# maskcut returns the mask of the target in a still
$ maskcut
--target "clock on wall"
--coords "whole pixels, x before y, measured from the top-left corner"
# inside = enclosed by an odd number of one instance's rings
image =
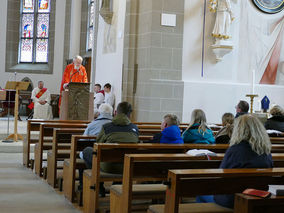
[[[266,13],[268,13],[272,14],[280,12],[284,7],[284,0],[253,0],[254,4],[262,11]]]

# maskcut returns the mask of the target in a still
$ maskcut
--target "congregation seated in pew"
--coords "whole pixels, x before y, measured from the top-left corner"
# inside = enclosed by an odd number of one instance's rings
[[[210,144],[214,144],[215,142],[215,138],[214,138],[212,130],[207,126],[206,122],[206,116],[204,112],[200,109],[196,109],[192,112],[191,117],[191,121],[188,128],[185,131],[182,135],[182,137],[184,141],[184,143],[195,143]]]
[[[226,152],[224,158],[221,163],[220,168],[224,169],[239,168],[273,168],[273,163],[271,153],[271,145],[269,137],[262,123],[256,118],[251,115],[241,115],[235,122],[235,124],[230,142],[230,146]],[[234,195],[217,195],[213,196],[201,196],[197,197],[197,202],[215,202],[220,205],[225,207],[232,208],[234,207]]]
[[[215,136],[215,140],[216,144],[225,144],[229,143],[232,133],[233,130],[234,116],[232,113],[225,113],[222,117],[222,124],[223,128],[220,130],[218,132]]]
[[[173,114],[168,114],[163,117],[163,120],[161,124],[161,131],[163,132],[155,134],[152,140],[148,141],[150,143],[156,143],[175,144],[182,144],[184,143],[182,137],[181,139],[181,134],[180,129],[178,125],[180,124],[179,120],[177,116]]]
[[[130,116],[132,111],[132,107],[130,103],[126,102],[121,102],[117,107],[114,118],[113,118],[112,122],[107,123],[103,125],[101,130],[97,138],[97,143],[139,143],[139,131],[137,126],[130,121]],[[123,169],[123,165],[119,163],[111,163],[103,162],[101,165],[101,170],[108,173],[122,174]],[[86,147],[83,151],[82,157],[85,162],[88,169],[92,169],[93,151],[93,147]],[[104,186],[100,185],[101,191],[104,191],[103,187]]]
[[[278,105],[276,105],[269,112],[272,117],[268,119],[265,123],[265,128],[268,130],[275,130],[279,131],[284,132],[284,112],[283,108]]]

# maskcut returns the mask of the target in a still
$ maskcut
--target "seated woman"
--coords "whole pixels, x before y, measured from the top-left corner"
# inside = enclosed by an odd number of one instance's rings
[[[271,130],[275,130],[279,131],[284,132],[284,112],[283,107],[282,109],[279,105],[275,105],[270,111],[270,114],[273,116],[267,120],[265,124],[265,128]]]
[[[225,113],[222,117],[222,122],[223,128],[219,130],[215,137],[216,144],[228,144],[230,140],[232,133],[233,129],[234,115],[231,113]]]
[[[204,112],[200,109],[195,109],[192,113],[191,117],[191,121],[189,126],[182,135],[182,137],[184,141],[184,143],[194,143],[211,144],[215,143],[215,140],[211,129],[208,128],[206,124],[206,117]]]
[[[250,115],[244,115],[235,120],[235,124],[230,142],[230,146],[226,152],[223,160],[219,168],[273,168],[273,163],[271,153],[271,143],[268,135],[262,123],[256,118]],[[197,202],[214,202],[225,207],[233,208],[234,204],[234,195],[216,195],[214,196],[201,196],[197,197]]]

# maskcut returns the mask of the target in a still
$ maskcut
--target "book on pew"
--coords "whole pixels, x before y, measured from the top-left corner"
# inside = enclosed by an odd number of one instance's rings
[[[267,198],[270,197],[271,193],[268,191],[259,190],[255,189],[247,189],[242,192],[242,193],[246,195],[250,195],[263,198]]]
[[[271,194],[280,196],[284,196],[284,185],[269,185],[269,190],[268,190]]]

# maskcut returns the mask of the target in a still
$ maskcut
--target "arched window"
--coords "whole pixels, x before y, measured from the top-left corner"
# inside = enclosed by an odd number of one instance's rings
[[[21,0],[21,20],[20,33],[19,56],[19,63],[48,63],[48,56],[49,34],[50,12],[50,0]]]
[[[95,7],[94,0],[88,0],[88,19],[87,36],[87,51],[91,51],[93,46],[94,38],[94,23],[95,11]]]

